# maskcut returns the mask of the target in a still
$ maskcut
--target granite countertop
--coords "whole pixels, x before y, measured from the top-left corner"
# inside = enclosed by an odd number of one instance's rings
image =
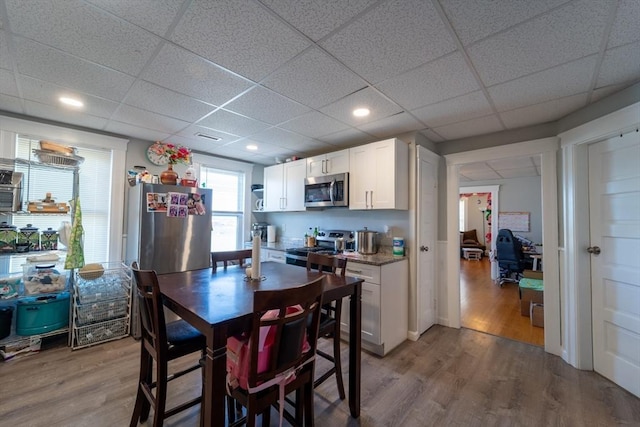
[[[339,256],[351,261],[366,264],[379,266],[401,261],[408,258],[405,256],[394,256],[392,253],[392,247],[384,246],[380,248],[378,253],[371,255],[365,255],[354,252],[348,252]],[[288,248],[297,246],[301,246],[301,244],[295,244],[295,242],[290,242],[286,241],[284,242],[262,243],[260,248],[273,250],[284,251]],[[251,248],[251,243],[247,241],[246,246]]]

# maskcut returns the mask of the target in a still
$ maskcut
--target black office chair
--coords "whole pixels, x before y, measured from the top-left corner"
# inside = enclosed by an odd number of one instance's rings
[[[500,229],[496,241],[496,251],[498,263],[500,271],[500,276],[498,280],[500,287],[506,282],[518,282],[525,268],[530,268],[531,263],[525,258],[520,241],[514,236],[511,230],[507,229]]]

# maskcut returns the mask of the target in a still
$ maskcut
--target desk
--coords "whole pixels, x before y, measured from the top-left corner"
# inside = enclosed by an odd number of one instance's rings
[[[318,276],[318,272],[308,272],[303,268],[296,266],[271,262],[261,263],[261,272],[265,279],[261,281],[245,281],[245,269],[237,268],[220,269],[214,274],[209,268],[185,272],[164,274],[158,276],[161,293],[165,299],[165,305],[201,332],[206,338],[207,345],[202,409],[204,413],[203,422],[205,426],[225,426],[226,341],[228,337],[249,329],[253,305],[253,291],[258,290],[271,290],[286,289],[312,280]],[[360,413],[361,327],[361,301],[362,279],[327,274],[324,284],[323,302],[327,302],[350,295],[350,326],[348,400],[352,417],[357,418]]]

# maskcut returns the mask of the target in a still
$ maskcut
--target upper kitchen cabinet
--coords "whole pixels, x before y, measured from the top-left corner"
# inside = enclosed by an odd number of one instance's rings
[[[324,175],[346,173],[350,170],[349,154],[350,150],[348,149],[338,151],[307,158],[306,162],[307,166],[306,177],[315,177]]]
[[[408,145],[398,139],[394,138],[356,147],[350,149],[350,199],[349,206],[351,210],[392,209],[404,210],[408,209],[408,173],[409,165],[408,160],[409,154]]]
[[[287,211],[304,211],[304,180],[306,176],[306,169],[307,161],[304,159],[276,165],[264,168],[264,198],[263,205],[264,211],[270,212]]]

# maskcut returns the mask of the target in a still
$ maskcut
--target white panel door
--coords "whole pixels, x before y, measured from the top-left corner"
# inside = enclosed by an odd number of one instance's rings
[[[417,265],[418,331],[420,335],[436,323],[436,292],[435,288],[436,278],[435,253],[437,222],[437,178],[438,166],[437,159],[427,155],[427,150],[418,146],[418,170],[417,201],[419,207],[418,214]]]
[[[640,136],[637,131],[596,143],[589,147],[590,236],[592,291],[594,370],[636,395],[640,396]]]

